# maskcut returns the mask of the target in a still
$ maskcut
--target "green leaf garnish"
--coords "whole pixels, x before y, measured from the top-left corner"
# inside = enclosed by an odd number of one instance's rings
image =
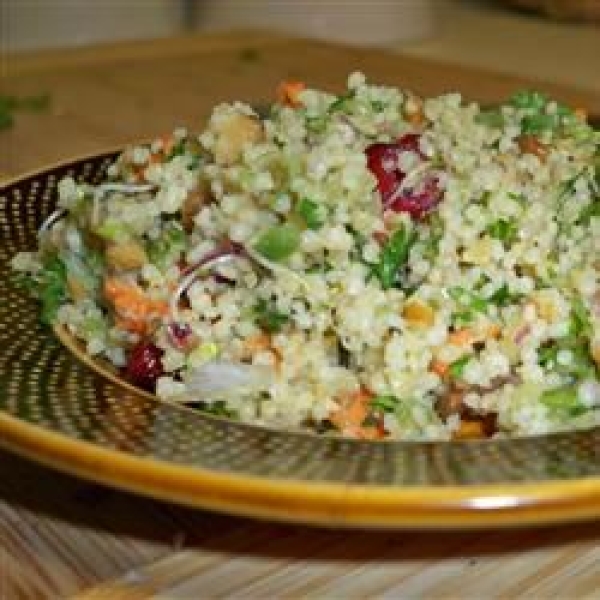
[[[400,400],[396,397],[392,395],[378,395],[373,398],[370,403],[370,408],[375,411],[386,412],[391,413],[395,412],[398,407]]]
[[[454,379],[462,379],[465,367],[471,359],[471,355],[466,355],[457,360],[450,364],[448,371],[449,375]]]
[[[413,230],[407,230],[406,226],[401,225],[391,236],[384,246],[380,254],[379,261],[372,268],[372,273],[380,280],[383,289],[389,289],[395,285],[400,270],[408,260],[411,249],[417,238],[417,233]]]
[[[274,306],[269,304],[265,299],[261,298],[254,307],[254,314],[256,322],[260,327],[270,333],[275,333],[281,330],[282,326],[286,324],[289,320],[289,315],[278,310]]]
[[[516,219],[512,218],[506,219],[501,218],[490,224],[486,229],[487,233],[492,237],[501,241],[509,245],[513,243],[517,238],[518,230]]]

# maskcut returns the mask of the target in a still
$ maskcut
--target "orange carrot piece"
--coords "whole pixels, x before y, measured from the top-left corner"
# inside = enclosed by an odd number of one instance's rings
[[[245,339],[244,344],[244,350],[251,355],[261,351],[272,350],[271,336],[266,333],[260,333]]]
[[[168,305],[165,301],[149,299],[138,286],[124,282],[116,278],[105,278],[103,290],[106,298],[113,306],[116,314],[115,321],[118,327],[137,333],[145,333],[151,321],[168,313]]]
[[[448,342],[453,345],[460,346],[465,346],[471,344],[475,341],[475,337],[472,330],[468,328],[463,328],[453,332],[448,335]]]
[[[429,370],[443,378],[448,374],[449,364],[439,359],[433,359],[429,366]]]
[[[502,333],[501,327],[497,324],[492,324],[488,325],[486,332],[486,337],[491,338],[497,339],[501,337],[501,333]]]
[[[330,419],[333,424],[343,432],[356,437],[360,437],[360,432],[364,429],[362,425],[368,414],[368,407],[370,402],[374,395],[363,387],[361,389],[341,399],[339,408],[330,414]]]
[[[294,107],[300,106],[299,95],[306,87],[304,82],[298,81],[284,81],[277,87],[277,99],[279,103],[289,106]]]

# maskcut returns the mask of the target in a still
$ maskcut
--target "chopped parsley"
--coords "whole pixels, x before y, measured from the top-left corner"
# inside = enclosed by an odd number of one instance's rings
[[[289,320],[289,315],[276,309],[274,305],[269,304],[265,299],[261,298],[255,306],[253,312],[256,323],[263,329],[270,333],[275,333],[281,330],[282,326],[286,324]]]
[[[378,262],[372,266],[372,272],[379,280],[384,290],[392,288],[397,282],[399,272],[408,260],[411,249],[417,238],[416,232],[401,225],[391,236],[382,249]]]

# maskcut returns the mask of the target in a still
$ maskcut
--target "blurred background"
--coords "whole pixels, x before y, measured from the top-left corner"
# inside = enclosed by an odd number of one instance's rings
[[[597,70],[597,57],[600,53],[600,0],[250,0],[0,0],[2,49],[9,52],[115,41],[164,37],[176,34],[246,27],[279,29],[301,35],[360,45],[377,45],[399,50],[409,54],[472,66],[490,67],[501,60],[504,71],[579,86],[583,80],[590,89],[600,90],[600,77]]]

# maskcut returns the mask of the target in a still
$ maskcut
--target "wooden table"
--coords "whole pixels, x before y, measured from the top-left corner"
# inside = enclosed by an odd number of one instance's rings
[[[111,599],[244,597],[249,598],[304,597],[479,598],[596,598],[600,585],[600,523],[548,528],[487,532],[373,532],[320,530],[307,527],[267,523],[180,508],[83,482],[0,452],[0,599],[59,598]],[[361,69],[376,81],[401,85],[425,94],[460,88],[465,95],[489,103],[531,83],[519,79],[370,50],[335,47],[256,32],[233,34],[4,57],[2,92],[21,95],[50,92],[52,101],[49,113],[17,115],[15,127],[0,134],[0,172],[9,177],[72,156],[97,151],[157,135],[179,125],[200,129],[212,105],[222,100],[244,98],[255,104],[268,103],[278,81],[287,77],[301,78],[314,85],[340,89],[349,70]],[[574,89],[536,81],[535,86],[600,115],[600,95],[589,88]]]

